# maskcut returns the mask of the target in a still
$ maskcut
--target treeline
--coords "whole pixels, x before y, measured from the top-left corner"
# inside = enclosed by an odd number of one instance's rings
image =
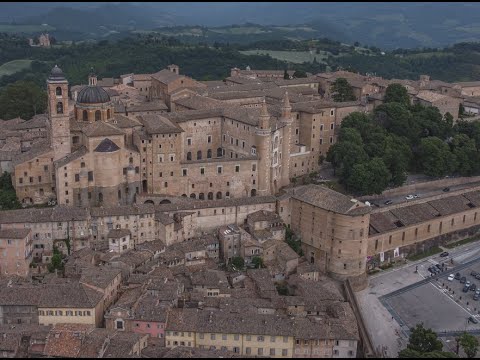
[[[360,195],[379,194],[390,186],[401,186],[405,181],[408,173],[421,173],[434,177],[458,174],[464,176],[480,175],[480,123],[459,121],[454,127],[452,114],[441,115],[437,108],[410,104],[406,90],[402,85],[396,84],[387,88],[385,103],[377,107],[372,114],[356,112],[349,115],[342,122],[338,142],[332,146],[327,154],[327,161],[331,162],[340,180],[349,191]]]

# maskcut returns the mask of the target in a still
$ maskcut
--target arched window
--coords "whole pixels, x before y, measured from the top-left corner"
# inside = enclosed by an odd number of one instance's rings
[[[192,160],[192,156],[191,152],[188,152],[187,155],[187,160]]]
[[[212,158],[212,151],[213,150],[209,149],[207,151],[207,159],[210,158]]]
[[[217,148],[217,157],[222,157],[222,148]]]
[[[99,202],[103,202],[103,194],[101,193],[99,193],[98,197],[99,195]]]
[[[228,191],[227,191],[225,195],[227,196],[225,197],[229,197],[230,195]]]
[[[257,196],[256,195],[256,189],[252,189],[251,192],[251,197]]]
[[[167,199],[165,199],[161,201],[160,204],[171,204],[171,201]]]
[[[57,114],[63,114],[63,104],[62,102],[58,102],[57,105]]]
[[[208,200],[213,200],[213,192],[209,192],[208,195]]]
[[[88,121],[88,114],[87,110],[83,110],[83,121]]]
[[[202,151],[198,151],[197,154],[197,160],[201,160],[202,158]]]
[[[182,194],[181,196],[186,198],[188,196],[186,194]]]
[[[221,192],[217,192],[216,197],[216,199],[222,199],[222,193]]]
[[[95,121],[100,121],[101,119],[101,114],[100,110],[96,110],[98,111],[95,111]]]
[[[111,113],[110,109],[107,109],[107,119],[110,119]]]
[[[279,136],[275,137],[274,144],[274,148],[277,148],[278,146],[278,137]]]
[[[62,96],[62,89],[61,87],[57,87],[56,90],[56,96]]]
[[[190,198],[196,199],[196,194],[194,193],[193,192],[190,196]]]
[[[200,193],[199,195],[199,199],[202,200],[204,200],[205,199],[204,194],[205,193]]]
[[[81,162],[81,168],[85,168],[85,162]]]

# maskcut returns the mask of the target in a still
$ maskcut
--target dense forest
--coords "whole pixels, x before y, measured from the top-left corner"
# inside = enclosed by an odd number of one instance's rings
[[[380,105],[370,114],[357,112],[349,115],[342,121],[338,142],[329,149],[326,160],[331,162],[337,175],[348,191],[361,195],[379,194],[389,186],[400,186],[405,182],[407,173],[420,173],[434,177],[458,174],[464,176],[480,175],[480,122],[459,121],[453,126],[453,117],[448,113],[442,116],[436,107],[425,107],[419,104],[410,105],[406,89],[401,85],[395,84],[388,87],[384,104]]]

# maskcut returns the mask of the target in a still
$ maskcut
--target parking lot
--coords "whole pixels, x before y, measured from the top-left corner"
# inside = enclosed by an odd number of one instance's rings
[[[453,267],[449,262],[442,259],[434,261],[419,268],[417,273],[426,279],[430,277],[431,281],[410,287],[392,296],[386,296],[383,303],[404,329],[413,328],[416,324],[421,323],[439,333],[451,331],[480,330],[480,300],[473,300],[475,292],[470,290],[466,292],[462,291],[465,285],[456,279],[448,281],[449,275],[459,273],[461,278],[480,287],[480,280],[471,275],[472,271],[480,273],[480,259],[475,260],[465,267],[461,266]],[[446,270],[433,276],[428,269],[435,263],[445,263]],[[471,316],[478,320],[477,325],[468,320]]]

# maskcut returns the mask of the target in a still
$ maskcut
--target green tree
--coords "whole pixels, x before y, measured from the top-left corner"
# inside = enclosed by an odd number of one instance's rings
[[[306,78],[307,76],[306,72],[302,70],[296,70],[293,75],[294,78]]]
[[[56,246],[54,246],[53,251],[53,256],[52,256],[50,264],[49,263],[47,267],[49,271],[49,272],[53,273],[56,270],[63,270],[62,256],[60,252]]]
[[[340,102],[353,101],[357,100],[353,92],[353,88],[348,82],[345,78],[338,78],[332,83],[331,88],[332,97],[335,102]]]
[[[475,141],[464,134],[457,134],[452,140],[451,145],[453,149],[453,153],[456,159],[457,167],[457,171],[463,176],[470,176],[478,173],[479,169],[480,157],[475,144]]]
[[[15,190],[12,184],[11,177],[10,173],[4,172],[0,178],[0,210],[8,210],[17,209],[21,208],[21,205],[17,198]]]
[[[264,261],[263,263],[263,258],[256,256],[252,258],[252,264],[254,264],[256,269],[265,268]]]
[[[399,354],[399,358],[458,358],[458,357],[455,353],[451,352],[438,351],[434,351],[426,353],[421,353],[417,351],[413,350],[407,348],[407,349],[402,350]]]
[[[460,340],[459,342],[468,358],[474,358],[476,355],[478,350],[479,342],[475,336],[465,332],[460,336]]]
[[[406,348],[423,353],[435,351],[442,351],[443,347],[442,341],[438,339],[438,336],[433,330],[424,328],[423,323],[415,325],[417,326],[411,329],[411,333],[409,337],[409,342]]]
[[[387,187],[391,178],[390,172],[381,158],[375,157],[368,162],[354,165],[353,170],[347,181],[348,188],[362,195],[381,194]]]
[[[236,270],[242,270],[244,268],[245,264],[244,260],[243,258],[238,256],[239,257],[236,257],[232,258],[231,263],[231,265],[235,267]]]
[[[347,141],[340,141],[329,148],[327,155],[327,159],[332,165],[334,169],[335,175],[339,176],[342,183],[345,183],[350,176],[354,165],[367,162],[369,158],[361,144]]]
[[[407,90],[403,85],[396,83],[387,86],[385,94],[384,102],[386,103],[390,103],[395,102],[403,105],[407,107],[410,105],[410,99]]]
[[[451,153],[448,145],[440,139],[436,137],[428,137],[421,140],[418,152],[418,162],[424,174],[436,177],[442,177],[454,171],[457,167],[457,162],[454,154]]]
[[[27,81],[18,81],[9,85],[5,89],[0,92],[0,118],[6,120],[12,119],[18,117],[27,120],[31,119],[34,115],[44,113],[47,107],[47,96],[46,92],[33,82]]]
[[[399,103],[394,102],[383,104],[375,108],[373,116],[373,122],[382,127],[387,131],[396,135],[405,137],[410,140],[411,143],[416,143],[419,136],[418,125],[413,120],[411,112],[406,107]]]
[[[389,170],[392,176],[391,181],[394,186],[401,186],[406,181],[408,168],[413,155],[407,140],[392,134],[387,137],[385,143],[385,149],[383,157],[382,157],[385,164]]]

